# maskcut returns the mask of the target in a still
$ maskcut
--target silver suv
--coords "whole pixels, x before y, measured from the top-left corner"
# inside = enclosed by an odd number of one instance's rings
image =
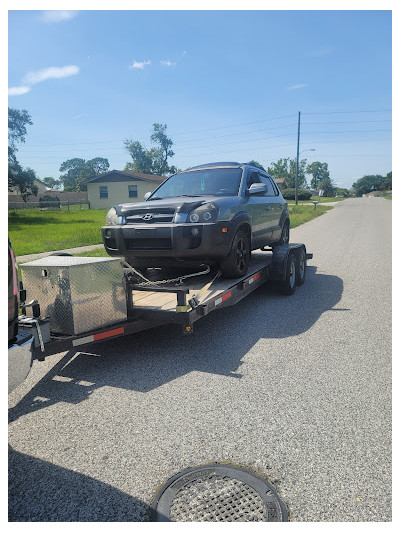
[[[251,165],[230,162],[214,163],[193,167],[169,177],[152,193],[146,193],[144,202],[115,205],[107,214],[105,224],[101,230],[106,251],[112,256],[124,256],[131,265],[138,268],[208,264],[218,263],[223,275],[232,278],[242,277],[247,272],[251,251],[258,248],[288,243],[290,222],[287,205],[272,177],[262,170]]]

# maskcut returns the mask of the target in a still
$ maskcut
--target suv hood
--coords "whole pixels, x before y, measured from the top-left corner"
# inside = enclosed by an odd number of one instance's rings
[[[126,216],[127,214],[140,212],[144,213],[149,212],[160,212],[164,209],[170,211],[174,210],[174,212],[189,212],[203,204],[212,202],[218,205],[219,201],[222,197],[208,196],[178,196],[157,200],[153,200],[142,202],[122,204],[114,206],[118,215]]]

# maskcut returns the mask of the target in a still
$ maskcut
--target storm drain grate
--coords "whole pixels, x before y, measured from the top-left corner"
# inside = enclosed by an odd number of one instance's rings
[[[248,470],[227,465],[208,465],[187,470],[172,477],[159,492],[152,506],[152,521],[188,522],[255,522],[271,521],[276,522],[287,521],[287,511],[274,489],[267,481]]]

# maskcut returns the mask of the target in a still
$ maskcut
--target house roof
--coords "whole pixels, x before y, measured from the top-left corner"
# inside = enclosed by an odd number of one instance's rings
[[[112,170],[108,172],[100,175],[88,181],[88,183],[95,182],[107,182],[130,181],[151,181],[155,182],[160,183],[166,179],[166,176],[153,175],[127,171]]]

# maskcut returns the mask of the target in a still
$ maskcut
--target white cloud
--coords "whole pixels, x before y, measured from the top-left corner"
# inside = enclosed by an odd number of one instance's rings
[[[23,80],[27,84],[32,85],[44,81],[48,79],[58,79],[67,77],[78,74],[80,69],[74,65],[69,65],[64,67],[49,67],[38,71],[34,71],[27,73]]]
[[[129,66],[129,69],[133,70],[136,69],[142,69],[142,70],[147,66],[151,64],[151,61],[147,61],[139,62],[135,60],[134,60],[132,64],[132,65]]]
[[[178,63],[174,62],[170,61],[171,60],[168,60],[164,61],[160,61],[160,65],[161,63],[162,65],[170,67],[170,66],[174,66]]]
[[[20,86],[16,87],[10,87],[8,90],[8,94],[9,96],[13,96],[25,94],[30,91],[30,87],[26,86]]]
[[[44,22],[51,23],[55,23],[64,21],[69,20],[76,16],[77,15],[77,11],[57,10],[50,10],[48,11],[43,11],[42,14],[42,19]]]
[[[297,85],[290,86],[286,89],[291,90],[295,90],[307,87],[309,85],[307,84],[295,84]]]

